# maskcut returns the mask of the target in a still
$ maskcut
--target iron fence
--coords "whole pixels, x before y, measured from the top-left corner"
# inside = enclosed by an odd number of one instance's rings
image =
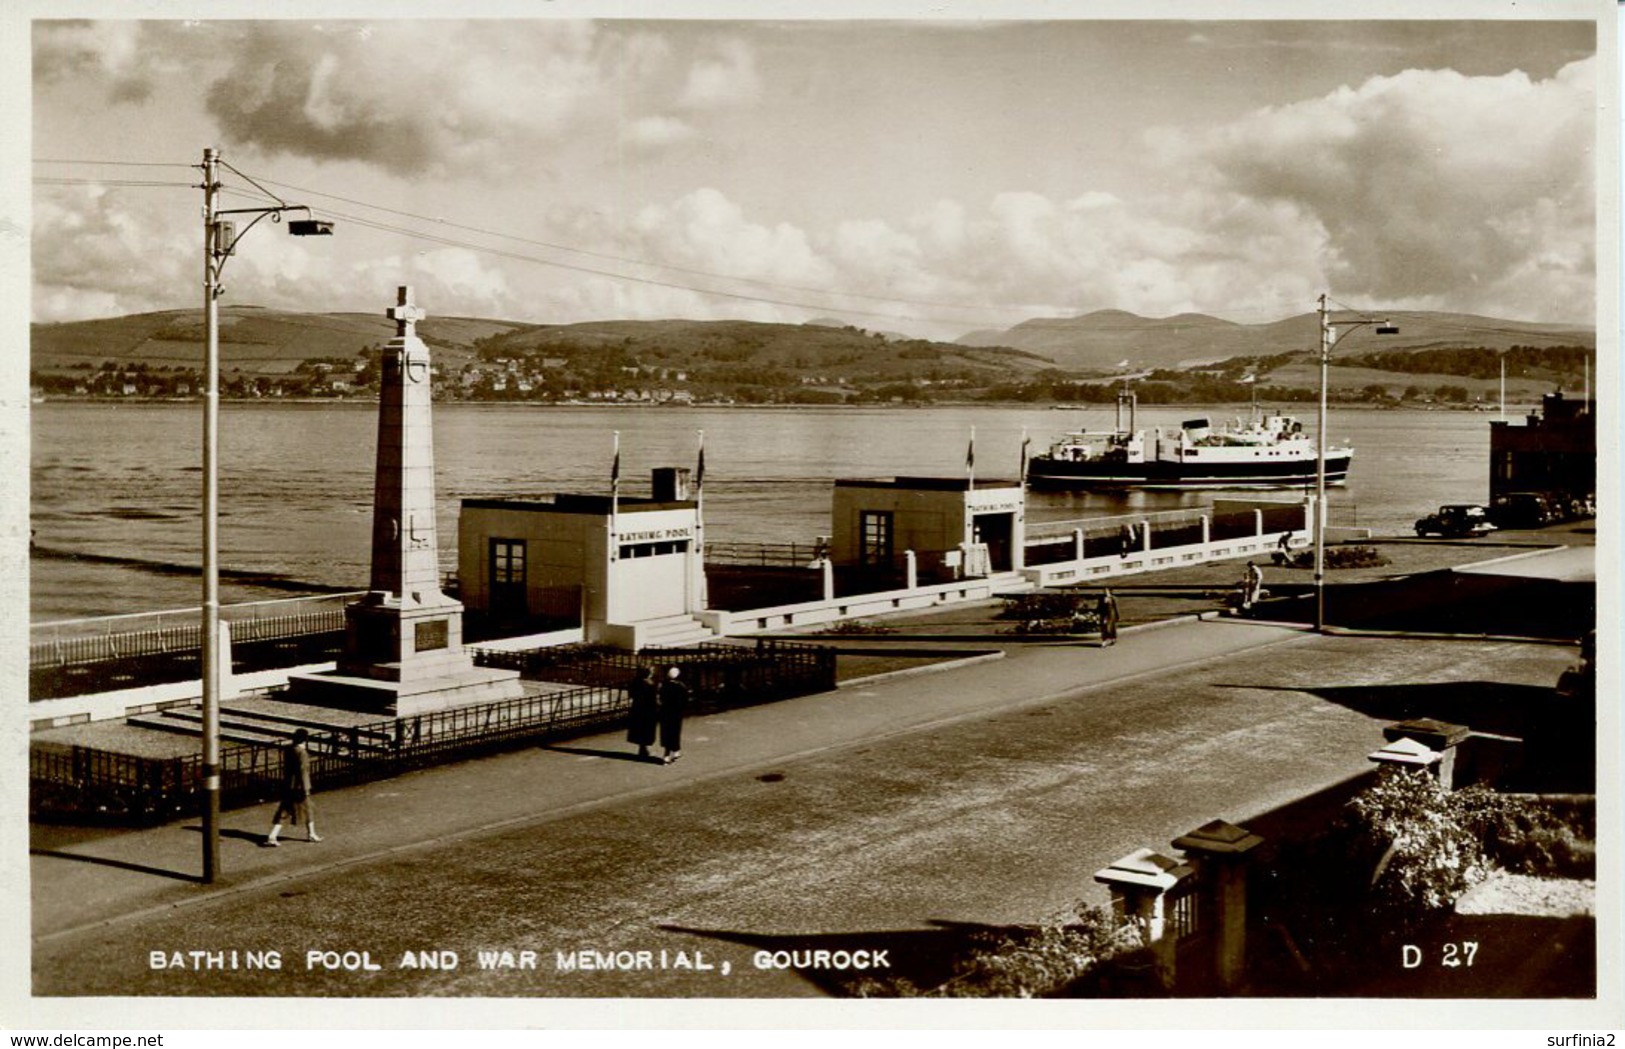
[[[808,543],[710,541],[705,544],[704,559],[707,564],[783,567],[804,567],[814,561],[829,556],[828,543],[820,541]]]
[[[1138,512],[1117,515],[1065,520],[1029,521],[1026,527],[1026,534],[1029,541],[1040,538],[1051,538],[1061,534],[1070,535],[1073,530],[1082,529],[1086,532],[1117,532],[1124,526],[1138,527],[1147,522],[1154,526],[1197,522],[1208,512],[1200,509],[1174,509],[1176,510]]]
[[[201,610],[193,608],[33,624],[30,629],[30,668],[57,667],[196,651],[200,648]],[[221,609],[221,620],[230,623],[234,643],[276,640],[344,629],[344,607],[362,592],[224,605]]]
[[[700,711],[747,705],[832,689],[835,685],[836,653],[829,647],[759,637],[750,645],[709,642],[678,648],[650,648],[634,653],[592,645],[558,646],[566,651],[543,649],[515,652],[478,652],[475,658],[478,665],[516,670],[534,679],[584,686],[623,688],[642,666],[660,669],[676,665],[691,691],[691,704]]]
[[[695,712],[760,703],[834,688],[836,653],[827,647],[762,639],[754,646],[705,645],[632,654],[580,649],[551,660],[541,651],[479,654],[482,665],[516,667],[543,679],[591,678],[573,688],[337,729],[308,727],[313,783],[327,788],[387,778],[408,770],[608,726],[624,719],[628,705],[624,687],[639,665],[674,664],[683,667]],[[36,815],[150,824],[195,813],[202,798],[201,754],[156,759],[84,746],[34,742],[30,748],[30,810]],[[274,743],[225,743],[220,749],[221,805],[232,807],[258,803],[276,796],[283,778],[284,749]]]

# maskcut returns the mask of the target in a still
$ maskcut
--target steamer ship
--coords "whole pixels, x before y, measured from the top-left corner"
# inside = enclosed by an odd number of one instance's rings
[[[1129,390],[1118,394],[1116,426],[1111,430],[1091,431],[1083,429],[1063,434],[1046,453],[1031,458],[1026,475],[1032,487],[1084,489],[1142,488],[1163,489],[1250,487],[1300,487],[1316,483],[1318,453],[1316,445],[1295,417],[1277,414],[1259,414],[1255,405],[1251,419],[1215,427],[1206,416],[1186,420],[1177,427],[1138,429],[1135,422],[1135,395]],[[1346,446],[1326,449],[1326,484],[1345,484],[1354,450]]]

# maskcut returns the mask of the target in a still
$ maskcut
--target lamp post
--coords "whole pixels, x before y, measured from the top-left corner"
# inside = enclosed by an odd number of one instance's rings
[[[1399,329],[1385,319],[1362,317],[1340,322],[1346,330],[1338,334],[1338,324],[1331,323],[1328,296],[1323,293],[1318,298],[1320,378],[1317,441],[1318,445],[1316,481],[1314,579],[1316,603],[1315,614],[1315,631],[1323,634],[1325,626],[1325,590],[1324,585],[1326,506],[1326,483],[1328,394],[1328,371],[1331,352],[1340,341],[1358,327],[1374,325],[1378,334],[1397,334]]]
[[[219,346],[218,298],[224,292],[220,280],[226,260],[234,253],[236,244],[258,221],[269,215],[277,222],[284,211],[310,211],[303,205],[290,205],[257,186],[280,203],[276,206],[228,210],[218,209],[220,155],[215,148],[205,148],[202,161],[204,201],[204,275],[205,351],[202,506],[202,574],[201,669],[203,757],[203,835],[202,882],[214,883],[219,869],[220,754],[219,716],[221,668],[218,542]],[[307,218],[287,223],[291,235],[331,235],[332,223]],[[241,232],[220,215],[249,214],[255,216]]]

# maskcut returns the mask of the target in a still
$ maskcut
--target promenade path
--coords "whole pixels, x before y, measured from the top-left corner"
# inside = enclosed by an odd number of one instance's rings
[[[1562,645],[1325,636],[1265,624],[1206,619],[1133,629],[1111,650],[1073,644],[1008,645],[1006,657],[944,672],[893,677],[831,693],[689,720],[683,761],[669,767],[634,761],[617,733],[466,762],[318,795],[322,844],[305,843],[296,827],[278,850],[258,847],[271,806],[227,812],[219,884],[196,884],[201,837],[195,820],[128,833],[32,828],[33,991],[40,995],[602,996],[787,997],[841,992],[841,976],[756,969],[753,952],[814,946],[888,951],[893,968],[929,985],[969,929],[1041,921],[1078,901],[1106,902],[1091,873],[1138,846],[1166,850],[1168,839],[1218,816],[1238,823],[1364,772],[1394,710],[1381,707],[1383,688],[1469,682],[1548,688],[1574,654]],[[151,952],[279,950],[279,971],[153,969]],[[581,950],[649,952],[655,968],[636,971],[565,971],[557,955]],[[307,970],[307,950],[367,951],[376,971]],[[480,950],[537,951],[536,969],[483,970],[476,963]],[[457,951],[455,971],[425,971],[397,966],[404,951]],[[676,967],[677,954],[713,966],[708,971]]]

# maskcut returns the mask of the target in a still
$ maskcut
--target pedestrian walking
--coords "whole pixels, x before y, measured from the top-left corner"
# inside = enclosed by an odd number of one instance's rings
[[[690,693],[688,688],[680,679],[680,668],[674,665],[668,669],[666,681],[659,688],[659,739],[664,752],[663,758],[664,764],[671,764],[680,758],[682,728]]]
[[[654,668],[642,665],[626,688],[630,704],[627,734],[628,742],[637,745],[639,759],[649,760],[649,747],[655,743],[659,717],[658,687],[654,678]]]
[[[280,799],[268,834],[262,844],[267,847],[277,847],[280,829],[283,823],[304,823],[307,833],[307,841],[318,842],[322,841],[315,828],[313,804],[310,797],[312,790],[310,754],[307,748],[308,732],[302,728],[295,731],[283,754],[283,775]]]
[[[1115,644],[1118,635],[1119,613],[1117,602],[1110,588],[1104,588],[1097,601],[1095,611],[1098,620],[1101,637],[1101,647],[1109,647]]]

